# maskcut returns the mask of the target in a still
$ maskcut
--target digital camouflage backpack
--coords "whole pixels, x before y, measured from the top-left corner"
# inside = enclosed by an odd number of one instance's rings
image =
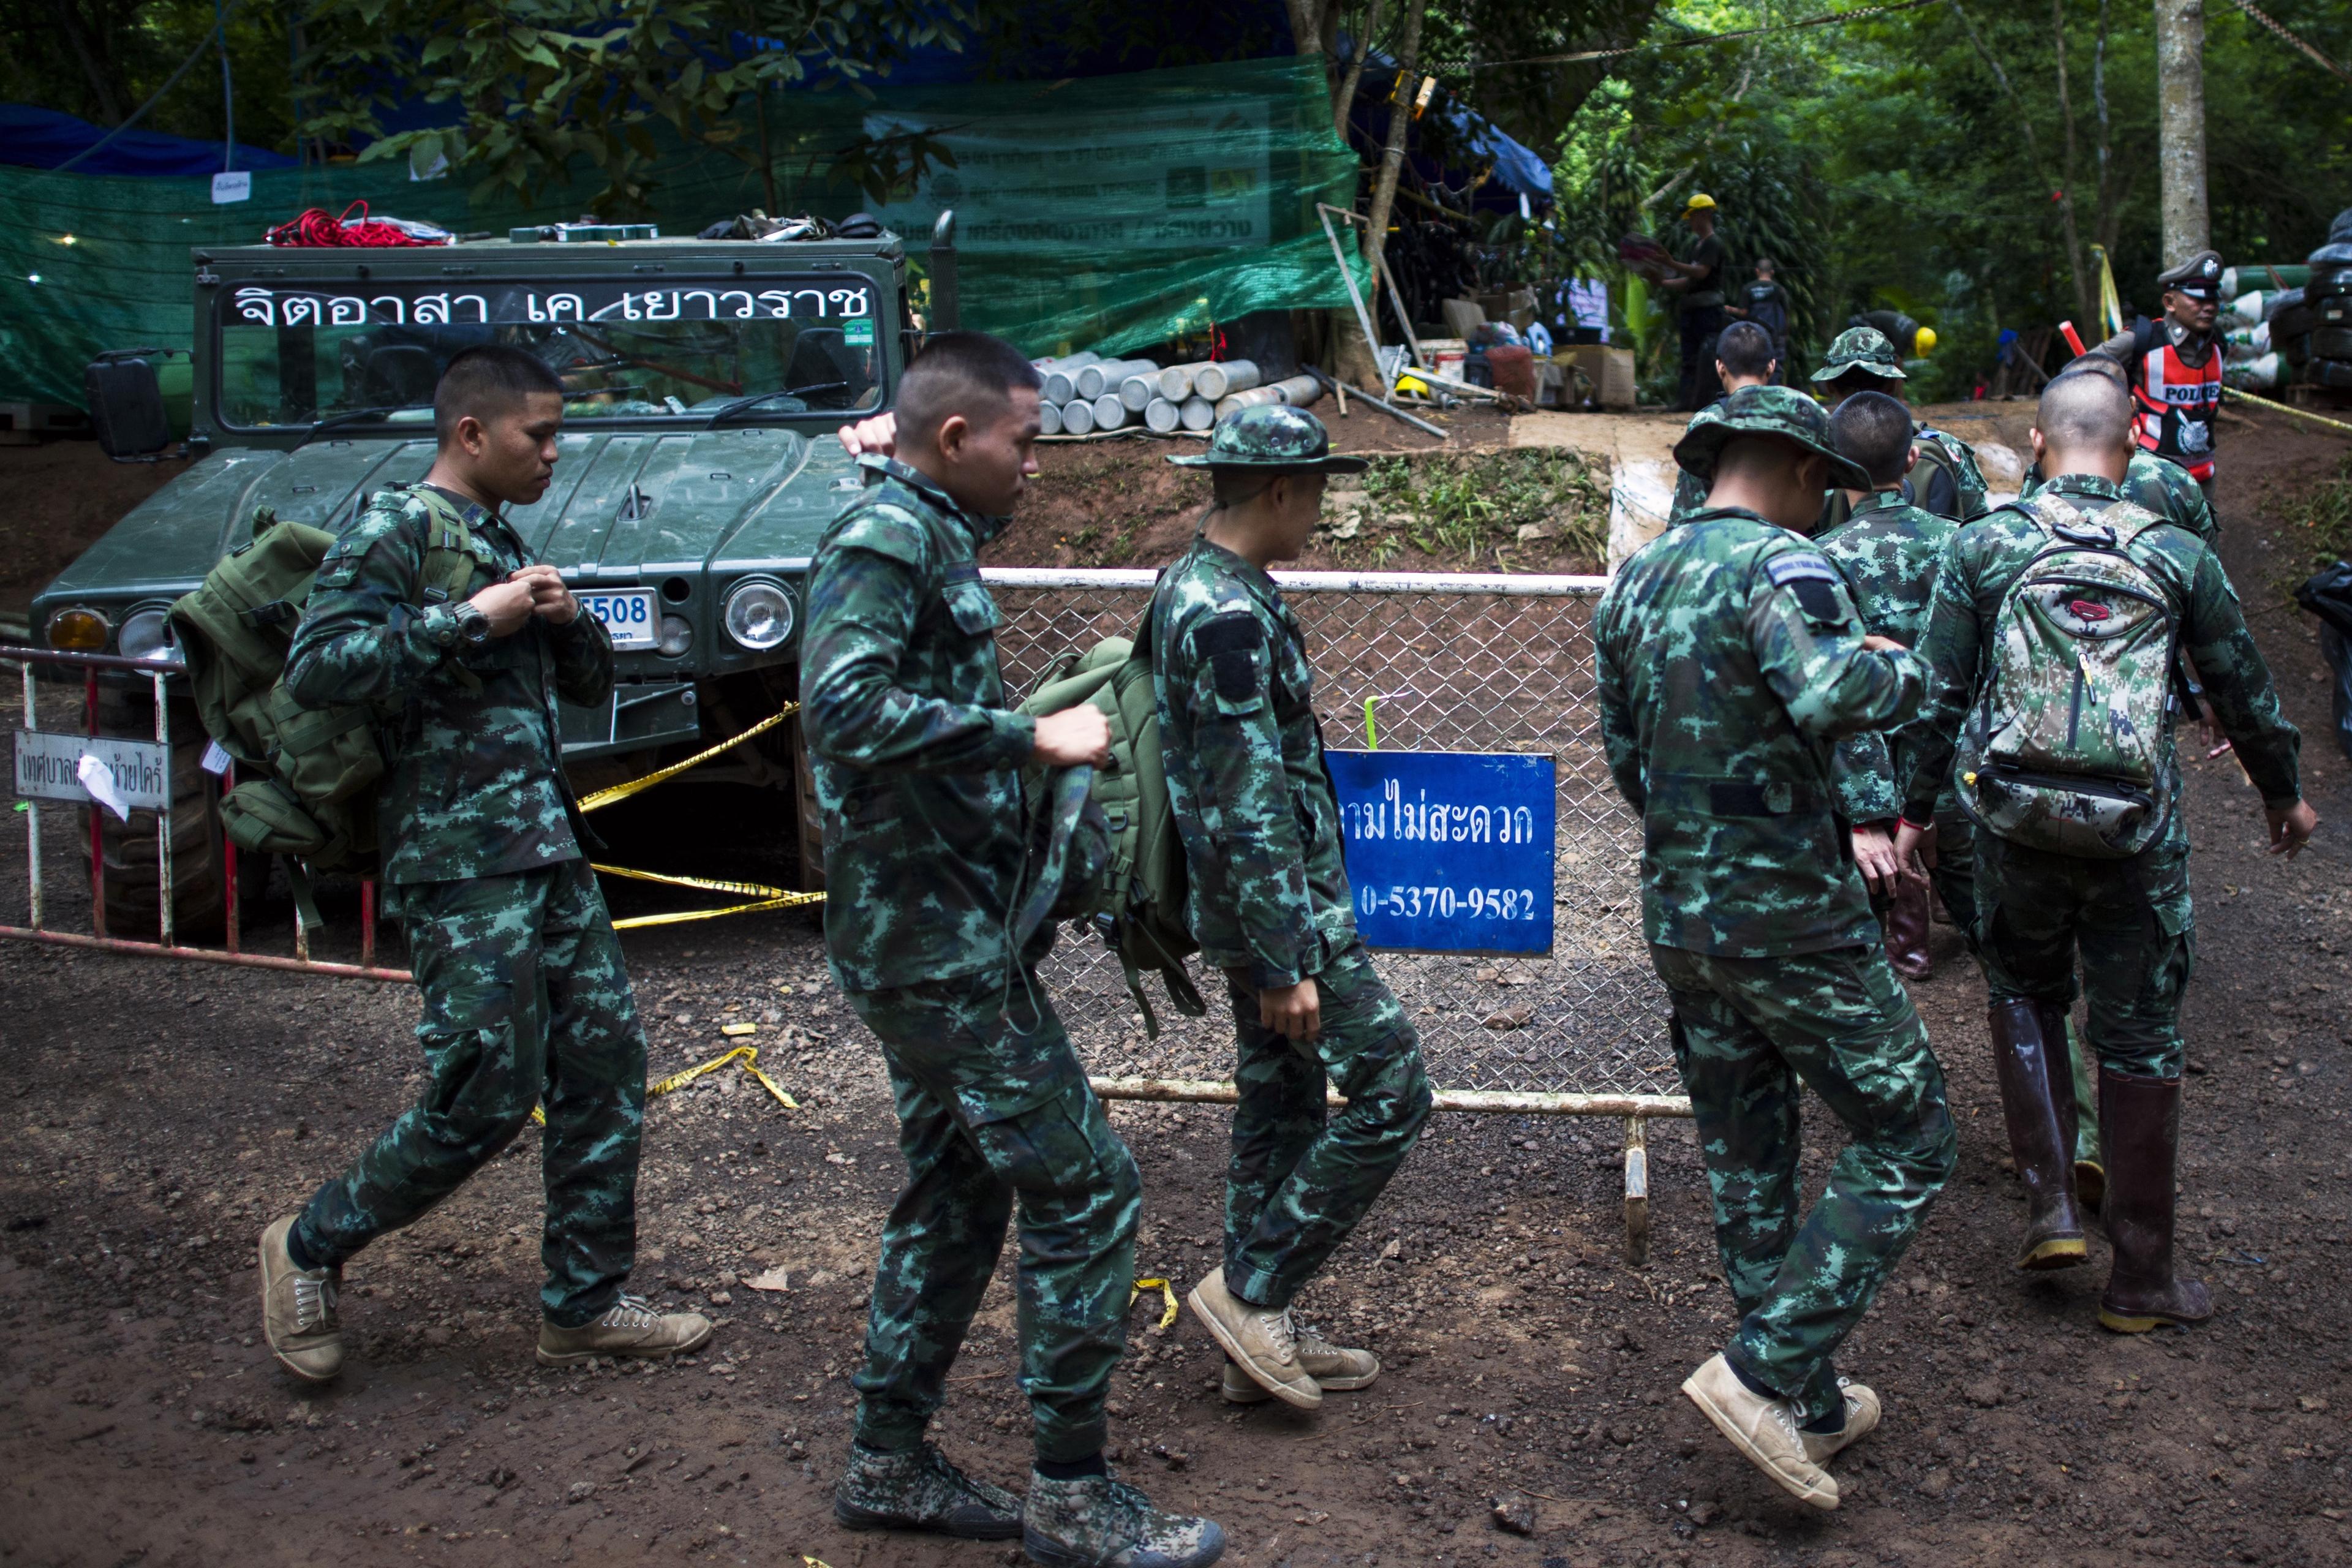
[[[1056,890],[1051,882],[1040,893],[1055,900],[1049,910],[1024,910],[1022,923],[1032,931],[1042,915],[1081,921],[1099,935],[1118,960],[1151,1037],[1159,1036],[1159,1021],[1141,986],[1141,971],[1156,969],[1179,1013],[1203,1017],[1207,1008],[1184,970],[1183,960],[1199,948],[1185,924],[1186,866],[1165,779],[1150,658],[1150,615],[1132,638],[1106,637],[1063,671],[1050,674],[1020,710],[1039,716],[1089,703],[1104,711],[1111,727],[1110,761],[1085,778],[1085,800],[1099,810],[1108,829],[1108,854],[1092,857],[1072,850],[1069,863],[1087,862],[1077,878]],[[1066,798],[1082,770],[1069,770],[1064,789],[1045,788],[1040,769],[1027,792],[1034,816],[1047,819],[1032,829],[1033,845],[1047,845],[1057,824],[1066,838],[1079,803]]]
[[[289,855],[318,870],[372,874],[376,865],[375,785],[388,769],[397,737],[385,733],[404,713],[367,704],[307,710],[295,703],[279,679],[317,572],[336,539],[325,531],[279,521],[269,508],[255,511],[252,539],[221,560],[197,589],[175,602],[171,614],[205,732],[248,774],[223,800],[223,822],[229,838],[246,850]],[[478,551],[460,514],[427,491],[432,519],[425,560],[425,597],[449,602],[465,596],[477,563]]]
[[[2130,502],[2116,502],[2095,517],[2085,517],[2059,497],[2044,494],[2015,506],[2049,537],[2008,590],[1994,618],[1990,673],[1962,736],[1959,796],[1972,817],[1994,834],[2022,846],[2087,858],[2123,858],[2156,842],[2176,805],[2170,695],[2179,634],[2176,612],[2162,584],[2131,553],[2134,541],[2164,520]]]

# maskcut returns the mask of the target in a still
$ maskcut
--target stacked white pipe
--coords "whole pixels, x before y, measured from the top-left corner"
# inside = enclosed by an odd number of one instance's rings
[[[1254,384],[1223,397],[1213,405],[1210,425],[1246,407],[1276,403],[1303,407],[1316,401],[1322,394],[1322,383],[1312,375],[1304,374],[1263,385]],[[1250,378],[1255,384],[1256,377],[1254,365]]]

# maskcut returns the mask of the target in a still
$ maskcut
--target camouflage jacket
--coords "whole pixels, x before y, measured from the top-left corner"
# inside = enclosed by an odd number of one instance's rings
[[[2168,589],[2182,649],[2194,663],[2214,711],[2266,805],[2283,809],[2299,798],[2299,732],[2284,719],[2265,660],[2246,626],[2238,599],[2210,547],[2183,528],[2152,527],[2136,540],[2130,554]],[[1988,639],[2008,590],[2051,537],[2026,513],[2006,507],[1958,531],[1948,542],[1937,575],[1929,627],[1921,650],[1932,669],[1932,685],[1906,796],[1906,818],[1925,825],[1934,798],[1948,779],[1962,721],[1991,664]],[[2126,497],[2118,485],[2095,476],[2064,475],[2044,487],[2091,517]]]
[[[1882,491],[1853,510],[1846,524],[1815,537],[1814,543],[1842,574],[1865,630],[1916,650],[1925,633],[1936,567],[1946,542],[1959,524],[1903,500],[1898,491]],[[1861,731],[1838,742],[1837,786],[1843,816],[1854,823],[1878,822],[1899,815],[1915,738],[1909,726],[1895,731]]]
[[[1188,921],[1210,964],[1243,972],[1253,987],[1283,987],[1315,974],[1356,939],[1336,801],[1325,765],[1319,728],[1312,705],[1313,678],[1299,627],[1268,574],[1206,539],[1198,539],[1160,578],[1151,603],[1154,678],[1171,805],[1188,858]]]
[[[894,459],[861,458],[868,488],[831,523],[811,564],[802,669],[803,714],[824,838],[827,951],[844,989],[864,993],[977,973],[1012,964],[1008,929],[1025,861],[1021,767],[1034,749],[1034,721],[1008,707],[993,636],[1003,619],[981,579],[975,551],[1006,523],[969,513],[931,480]]]
[[[2218,548],[2219,521],[2199,483],[2179,464],[2135,447],[2122,488],[2122,497],[2194,533],[2210,546]],[[2028,471],[2019,499],[2031,500],[2045,484],[2037,463]]]
[[[423,583],[430,506],[450,507],[463,516],[474,542],[477,591],[530,563],[529,552],[508,524],[478,506],[417,484],[380,490],[341,532],[319,570],[281,679],[290,696],[306,708],[369,703],[390,713],[398,745],[380,792],[378,822],[384,882],[395,885],[515,874],[574,858],[599,843],[588,830],[562,770],[558,697],[592,708],[608,700],[614,681],[610,637],[600,622],[583,613],[561,628],[536,616],[515,634],[473,647],[460,637],[454,606]]]
[[[1602,739],[1618,788],[1643,816],[1643,908],[1646,936],[1654,944],[1731,956],[1769,957],[1873,942],[1877,930],[1845,839],[1832,785],[1832,744],[1848,733],[1900,725],[1917,712],[1925,668],[1911,652],[1871,652],[1842,577],[1810,542],[1742,510],[1711,509],[1654,540],[1621,567],[1595,615]]]

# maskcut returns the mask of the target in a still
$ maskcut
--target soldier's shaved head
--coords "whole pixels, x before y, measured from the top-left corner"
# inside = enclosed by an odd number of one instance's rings
[[[458,421],[469,416],[486,426],[498,416],[514,412],[533,394],[552,394],[560,400],[564,388],[558,375],[538,356],[520,347],[507,344],[485,344],[466,349],[452,357],[436,386],[433,407],[437,443],[446,449],[457,437]]]
[[[974,426],[993,424],[1010,410],[1014,388],[1040,389],[1044,379],[1018,348],[1000,338],[976,331],[955,331],[932,334],[901,378],[897,397],[897,438],[901,447],[921,447],[930,443],[946,419],[959,415]]]
[[[2055,377],[2042,393],[2035,424],[2048,446],[2063,451],[2089,450],[2120,447],[2129,438],[2133,416],[2132,399],[2118,382],[2098,373],[2077,371]]]
[[[1876,488],[1899,484],[1907,469],[1915,426],[1907,407],[1900,401],[1879,391],[1856,392],[1838,406],[1830,420],[1839,453],[1861,466]]]

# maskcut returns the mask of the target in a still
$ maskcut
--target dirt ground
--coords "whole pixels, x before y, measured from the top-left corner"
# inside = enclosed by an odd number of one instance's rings
[[[1619,1259],[1619,1127],[1603,1121],[1443,1116],[1375,1212],[1302,1301],[1307,1314],[1386,1360],[1380,1384],[1307,1416],[1216,1399],[1217,1352],[1189,1317],[1160,1331],[1156,1291],[1138,1301],[1112,1403],[1114,1459],[1158,1499],[1223,1521],[1235,1564],[1806,1565],[2341,1562],[2352,1553],[2352,1307],[2346,1300],[2352,928],[2352,770],[2331,742],[2312,632],[2283,599],[2295,543],[2269,537],[2269,498],[2334,466],[2339,443],[2263,422],[2228,431],[2225,551],[2298,723],[2322,837],[2291,867],[2263,857],[2256,803],[2227,760],[2190,767],[2200,946],[2181,1174],[2183,1259],[2214,1284],[2221,1313],[2195,1332],[2124,1339],[2098,1331],[2092,1310],[2105,1265],[2024,1281],[2006,1268],[2020,1214],[1983,1034],[1981,988],[1949,928],[1937,929],[1937,977],[1916,986],[1962,1125],[1961,1170],[1841,1367],[1882,1393],[1886,1425],[1838,1463],[1846,1507],[1811,1515],[1738,1461],[1675,1389],[1730,1328],[1687,1123],[1653,1131],[1653,1260],[1638,1269]],[[814,921],[784,917],[630,934],[658,1075],[710,1058],[738,1019],[802,1110],[787,1110],[731,1068],[656,1102],[647,1118],[638,1289],[722,1321],[710,1349],[674,1366],[559,1373],[536,1369],[537,1135],[528,1133],[446,1206],[356,1261],[343,1299],[352,1363],[330,1389],[298,1388],[258,1345],[252,1244],[412,1098],[419,1083],[407,987],[158,963],[0,942],[5,1148],[0,1154],[1,1564],[801,1563],[889,1568],[1019,1561],[1006,1547],[845,1534],[830,1520],[875,1241],[898,1174],[888,1103],[869,1045],[825,980]],[[1189,1286],[1217,1258],[1224,1110],[1117,1105],[1147,1184],[1139,1271]],[[965,1350],[938,1435],[971,1468],[1017,1485],[1027,1453],[1005,1268]],[[21,917],[22,835],[0,834],[0,919]],[[1492,1500],[1517,1490],[1532,1505],[1531,1536],[1496,1528]],[[1818,1122],[1808,1172],[1819,1175],[1838,1138]],[[51,817],[51,852],[69,856],[76,825]],[[51,920],[70,930],[86,911],[60,891]],[[787,1291],[745,1283],[781,1268]]]

